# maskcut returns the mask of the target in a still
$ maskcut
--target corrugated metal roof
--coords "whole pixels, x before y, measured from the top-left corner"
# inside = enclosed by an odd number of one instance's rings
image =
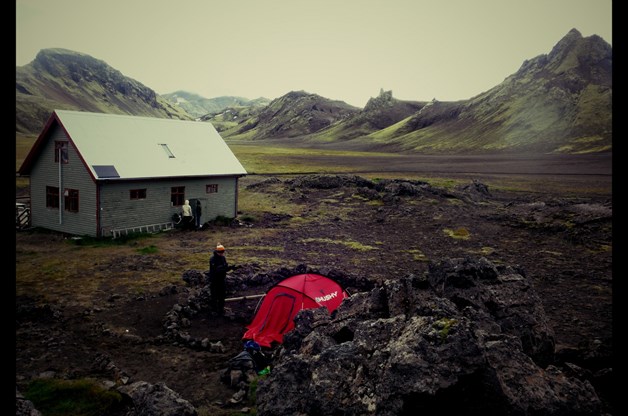
[[[99,178],[98,172],[93,166],[112,166],[122,179],[161,177],[224,175],[245,175],[246,171],[222,138],[211,124],[206,122],[188,121],[155,118],[61,110],[54,111],[95,178]],[[174,157],[165,152],[165,144]]]

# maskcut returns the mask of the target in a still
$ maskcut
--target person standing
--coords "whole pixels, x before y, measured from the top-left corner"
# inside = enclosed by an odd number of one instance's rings
[[[183,219],[182,220],[184,229],[187,229],[191,227],[193,223],[193,217],[192,208],[189,203],[189,200],[186,199],[183,206],[182,207],[182,215]]]
[[[231,270],[235,270],[235,266],[229,266],[229,265],[225,256],[225,249],[222,244],[218,243],[209,261],[210,298],[210,305],[212,310],[220,316],[224,316],[224,306],[226,295],[226,273]]]
[[[198,200],[196,201],[195,212],[196,228],[199,229],[201,228],[201,219],[202,209],[200,200]]]

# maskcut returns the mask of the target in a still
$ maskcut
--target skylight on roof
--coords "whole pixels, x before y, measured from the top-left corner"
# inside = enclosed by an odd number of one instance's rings
[[[175,158],[174,154],[172,153],[167,144],[160,144],[160,145],[164,151],[165,151],[169,158]]]

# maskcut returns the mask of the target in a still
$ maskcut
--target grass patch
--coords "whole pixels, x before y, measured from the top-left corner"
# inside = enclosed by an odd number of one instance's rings
[[[362,202],[366,202],[370,201],[370,199],[362,196],[358,194],[354,193],[351,196],[352,199],[355,199]]]
[[[486,247],[482,247],[479,251],[479,254],[484,255],[490,255],[494,253],[495,251],[495,249],[491,247],[485,246]]]
[[[283,252],[284,250],[284,248],[279,246],[257,246],[253,247],[246,247],[246,249],[253,249],[257,251],[266,251]]]
[[[596,254],[603,253],[607,252],[612,251],[612,245],[606,244],[599,244],[596,249],[587,249],[587,252],[591,254]]]
[[[299,261],[292,260],[281,257],[269,258],[271,257],[257,257],[253,255],[246,257],[246,264],[262,264],[267,269],[272,269],[285,267],[286,268],[293,268],[299,265]]]
[[[438,331],[438,335],[441,343],[445,341],[451,329],[457,322],[455,319],[445,318],[441,318],[433,323],[432,327]]]
[[[74,245],[79,246],[102,247],[125,245],[130,242],[150,238],[154,235],[150,233],[132,232],[131,233],[117,237],[117,238],[106,237],[78,236],[74,236],[67,239],[68,243]]]
[[[366,203],[366,205],[373,206],[384,206],[384,201],[375,199],[377,200],[368,200]]]
[[[607,287],[604,287],[599,285],[595,285],[591,287],[590,286],[590,290],[597,292],[597,294],[604,294],[611,293],[612,289]]]
[[[123,407],[123,399],[120,393],[103,388],[94,381],[88,379],[72,380],[46,379],[37,379],[30,383],[24,394],[44,416],[94,416],[112,414]]]
[[[242,222],[251,223],[253,223],[257,221],[257,218],[251,215],[250,215],[246,214],[248,215],[240,216],[239,218]]]
[[[260,378],[261,379],[267,378],[267,375],[263,374],[265,375],[259,375],[250,383],[249,390],[249,398],[251,403],[255,405],[257,398],[257,389],[259,382]]]
[[[327,238],[310,238],[306,239],[302,239],[298,241],[305,243],[310,243],[333,244],[340,244],[355,250],[362,251],[377,250],[377,248],[360,243],[355,241],[347,240],[334,240]]]
[[[65,276],[65,268],[66,262],[62,260],[52,259],[45,263],[41,266],[40,271],[42,274],[48,277],[59,278]]]
[[[30,178],[24,177],[16,177],[16,191],[23,191],[28,190],[30,182]]]
[[[203,255],[193,263],[187,264],[183,258],[190,250],[166,239],[168,233],[148,234],[141,236],[151,238],[150,243],[159,249],[159,253],[154,255],[167,259],[176,256],[177,262],[162,261],[158,264],[154,258],[138,254],[138,249],[149,245],[135,242],[125,244],[109,239],[84,239],[80,246],[58,234],[50,233],[29,232],[16,234],[16,243],[22,250],[16,250],[16,296],[30,295],[37,292],[47,301],[62,299],[61,303],[73,304],[80,303],[93,304],[101,299],[104,282],[115,276],[116,284],[131,290],[136,287],[146,290],[145,282],[150,281],[156,288],[180,282],[182,269],[196,267],[206,269],[207,254]],[[138,279],[137,271],[124,272],[124,264],[142,261],[142,279]],[[83,245],[87,241],[94,246]]]
[[[32,135],[25,135],[20,133],[16,133],[16,171],[18,170],[26,157],[30,151],[38,136]]]
[[[311,221],[313,220],[309,219],[299,216],[294,217],[290,218],[290,223],[295,226],[298,227]]]
[[[445,189],[450,190],[454,189],[456,186],[468,183],[468,181],[463,179],[436,178],[425,178],[423,179],[418,179],[423,181],[428,182],[431,186]]]
[[[412,255],[414,261],[426,262],[429,261],[429,260],[425,254],[419,249],[410,249],[408,250],[402,250],[402,252],[408,253]]]
[[[286,198],[285,194],[277,195],[267,192],[256,192],[241,188],[238,201],[239,205],[239,209],[242,213],[242,216],[257,217],[262,217],[264,213],[271,212],[277,214],[295,216],[300,214],[302,208],[300,204],[290,201]]]
[[[208,221],[208,223],[213,225],[220,226],[228,226],[232,224],[234,219],[230,217],[219,215],[212,220]]]
[[[227,139],[227,144],[248,172],[258,174],[283,173],[292,173],[296,174],[307,173],[334,173],[355,171],[355,166],[364,166],[362,159],[375,156],[389,158],[393,161],[398,155],[387,153],[366,152],[292,147],[286,147],[267,145],[243,144],[231,142]]]
[[[485,246],[478,249],[474,249],[468,250],[466,251],[472,254],[476,254],[484,256],[487,256],[493,254],[496,250],[491,247]]]
[[[563,255],[563,253],[561,252],[546,250],[540,250],[539,253],[543,253],[550,254],[556,256],[562,257]]]
[[[462,205],[463,203],[464,202],[459,199],[455,198],[449,198],[446,200],[449,204],[454,205]]]
[[[471,236],[469,231],[464,227],[460,227],[454,230],[448,229],[443,229],[444,234],[452,238],[457,239],[464,240],[468,240]]]
[[[154,254],[158,252],[158,248],[154,245],[150,245],[145,247],[137,249],[137,251],[141,254]]]

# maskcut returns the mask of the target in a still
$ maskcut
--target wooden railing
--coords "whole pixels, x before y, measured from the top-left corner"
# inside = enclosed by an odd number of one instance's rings
[[[16,229],[24,229],[30,227],[31,221],[30,211],[30,207],[26,203],[22,203],[16,202]]]
[[[165,223],[153,224],[124,228],[112,229],[111,234],[114,239],[123,235],[127,235],[131,233],[156,233],[156,232],[172,230],[174,228],[174,224],[171,222],[167,222]]]

